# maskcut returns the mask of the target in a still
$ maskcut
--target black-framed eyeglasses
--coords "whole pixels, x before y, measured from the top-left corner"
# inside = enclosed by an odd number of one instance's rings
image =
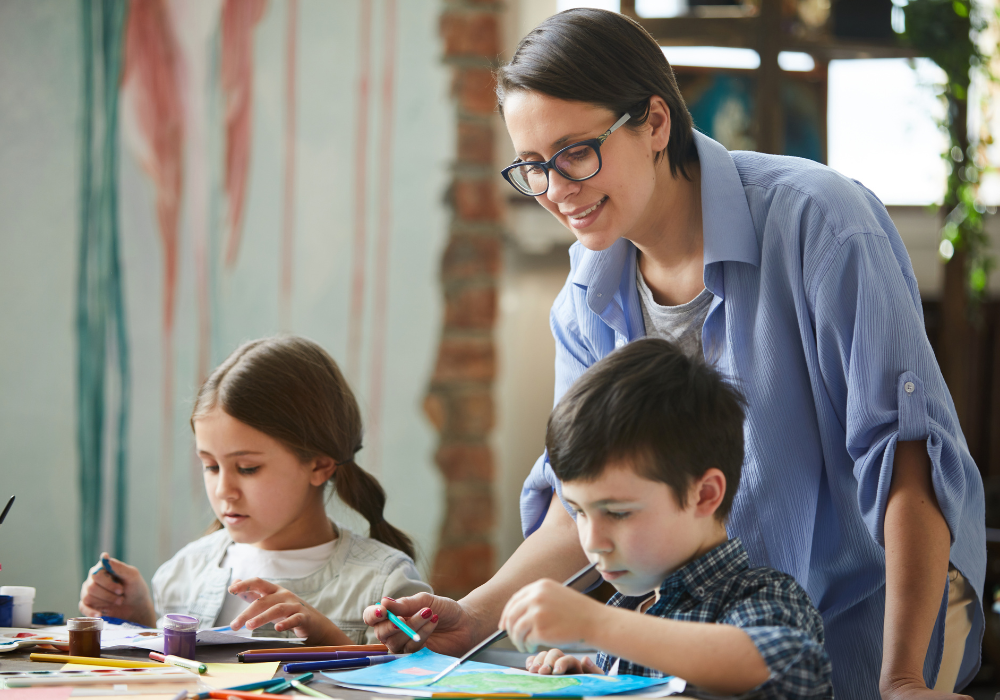
[[[631,115],[627,112],[605,132],[596,138],[582,141],[572,144],[560,150],[548,162],[534,161],[517,161],[501,170],[502,176],[516,189],[523,194],[530,196],[539,196],[547,192],[549,185],[549,171],[554,170],[566,179],[576,182],[587,180],[597,175],[602,166],[600,147],[611,134],[630,119]]]

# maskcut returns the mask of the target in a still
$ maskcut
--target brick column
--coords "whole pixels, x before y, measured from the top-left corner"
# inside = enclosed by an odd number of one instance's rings
[[[445,50],[444,60],[453,70],[452,90],[457,112],[457,153],[449,199],[452,210],[449,242],[442,261],[441,275],[445,301],[445,317],[435,371],[423,408],[441,435],[435,459],[446,480],[446,508],[431,580],[437,593],[458,598],[487,580],[494,572],[493,456],[487,441],[495,419],[492,385],[496,370],[493,332],[496,316],[498,279],[501,255],[501,206],[493,160],[495,98],[492,68],[499,52],[500,3],[471,0],[445,0],[440,26]]]

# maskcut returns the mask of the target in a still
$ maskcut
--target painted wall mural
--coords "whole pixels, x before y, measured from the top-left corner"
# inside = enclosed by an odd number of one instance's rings
[[[53,593],[49,609],[73,610],[79,577],[107,547],[147,573],[202,531],[211,519],[188,421],[195,390],[209,371],[243,340],[284,331],[303,334],[323,344],[344,368],[365,412],[367,432],[358,462],[381,479],[389,494],[386,517],[416,537],[422,570],[429,571],[442,514],[442,480],[432,460],[437,435],[420,409],[439,341],[442,311],[438,274],[448,230],[447,187],[456,138],[448,71],[441,61],[438,0],[77,0],[14,0],[2,7],[0,87],[12,96],[41,84],[65,85],[40,94],[35,114],[73,114],[57,128],[80,147],[64,161],[75,165],[76,178],[48,179],[45,195],[7,204],[8,220],[30,221],[24,228],[0,230],[4,245],[34,246],[33,232],[54,229],[63,247],[78,251],[79,290],[53,291],[59,304],[75,305],[77,346],[53,349],[77,377],[51,386],[55,395],[76,398],[75,437],[33,426],[17,434],[0,423],[0,441],[14,454],[43,438],[74,459],[39,457],[42,482],[70,478],[79,487],[74,505],[56,518],[66,532],[82,526],[69,570],[43,573],[26,548],[5,549],[4,570],[36,571]],[[0,364],[11,357],[20,343],[63,322],[31,311],[48,301],[44,295],[23,300],[24,318],[1,314]],[[53,124],[9,110],[0,117],[0,128],[23,139],[50,139]],[[9,182],[25,170],[0,147],[0,182]],[[67,227],[45,201],[80,207],[76,225]],[[18,470],[11,483],[28,502],[36,481]],[[330,513],[350,527],[361,527],[349,511],[333,501]],[[0,411],[14,410],[18,397],[0,391]],[[22,370],[38,382],[44,369],[20,360]],[[55,52],[45,38],[59,35],[68,50]],[[11,26],[33,33],[33,41],[16,41]]]

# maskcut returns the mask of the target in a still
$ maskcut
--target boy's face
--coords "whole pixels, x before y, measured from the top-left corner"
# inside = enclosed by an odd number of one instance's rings
[[[656,590],[668,575],[726,540],[725,528],[714,516],[714,506],[708,511],[699,505],[698,483],[694,485],[686,507],[680,507],[670,487],[663,483],[639,476],[628,463],[616,462],[608,465],[596,480],[563,482],[563,495],[576,512],[576,522],[581,543],[591,562],[596,562],[599,572],[623,594],[637,596]]]

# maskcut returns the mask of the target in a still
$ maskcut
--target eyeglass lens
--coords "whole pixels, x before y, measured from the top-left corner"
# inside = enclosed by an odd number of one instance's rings
[[[600,160],[597,152],[591,145],[579,145],[568,149],[560,153],[556,159],[554,165],[557,171],[566,178],[572,180],[583,180],[593,176],[599,170]],[[527,164],[513,168],[509,172],[512,180],[520,189],[530,194],[540,194],[546,191],[548,184],[548,171],[540,165]]]

